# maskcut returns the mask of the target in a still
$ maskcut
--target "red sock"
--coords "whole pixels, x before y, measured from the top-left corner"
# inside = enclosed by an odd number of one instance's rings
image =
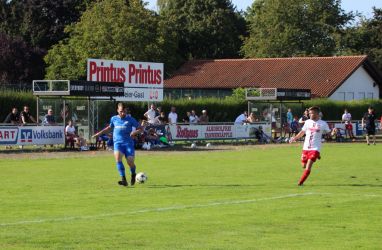
[[[311,170],[307,169],[303,172],[303,174],[300,179],[299,181],[299,185],[302,185],[304,182],[308,177],[310,173],[310,171]]]

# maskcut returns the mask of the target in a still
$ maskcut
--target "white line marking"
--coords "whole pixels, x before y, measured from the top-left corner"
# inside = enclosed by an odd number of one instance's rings
[[[272,197],[255,199],[245,200],[228,201],[216,202],[204,204],[187,205],[179,206],[175,206],[159,208],[151,208],[134,211],[127,212],[111,213],[94,215],[86,216],[78,216],[66,217],[47,219],[38,219],[34,220],[20,221],[8,223],[1,223],[0,227],[15,226],[19,225],[44,223],[51,222],[62,222],[78,220],[87,220],[98,219],[108,217],[120,216],[125,215],[146,213],[153,212],[164,212],[168,211],[189,209],[209,207],[228,205],[255,203],[261,201],[274,200],[313,195],[320,195],[317,193],[304,193],[302,194],[291,194]]]

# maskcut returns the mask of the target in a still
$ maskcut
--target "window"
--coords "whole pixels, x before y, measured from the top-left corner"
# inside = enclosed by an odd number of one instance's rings
[[[343,100],[344,102],[345,98],[345,92],[338,92],[337,94],[338,100]]]
[[[358,95],[358,99],[365,99],[365,92],[359,92]]]
[[[368,100],[369,99],[373,99],[373,93],[372,92],[368,92],[367,95]]]
[[[354,100],[354,92],[347,92],[346,95],[346,100]]]

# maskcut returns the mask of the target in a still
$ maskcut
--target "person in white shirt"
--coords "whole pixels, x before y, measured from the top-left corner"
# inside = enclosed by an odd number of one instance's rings
[[[190,124],[197,124],[199,122],[199,118],[196,114],[195,110],[192,110],[190,116],[189,115],[189,120]]]
[[[246,122],[247,118],[247,112],[245,111],[244,110],[242,114],[241,114],[236,118],[234,123],[237,124],[244,124],[242,123]]]
[[[344,113],[342,116],[342,120],[345,124],[345,135],[348,136],[350,137],[348,138],[355,140],[355,137],[353,133],[353,127],[351,121],[352,117],[350,113],[349,113],[347,109],[346,110],[345,108]]]
[[[290,139],[290,143],[297,141],[301,137],[306,134],[301,157],[301,162],[304,169],[305,169],[298,183],[299,186],[303,185],[304,182],[308,177],[311,171],[313,164],[316,160],[321,158],[320,155],[320,151],[322,143],[322,135],[332,132],[326,122],[320,119],[319,112],[319,108],[314,106],[314,107],[309,108],[309,113],[310,119],[305,121],[304,125],[301,131],[295,136]],[[332,134],[335,132],[333,129]]]
[[[177,122],[178,116],[176,112],[176,108],[173,106],[172,108],[171,106],[171,111],[168,116],[168,120],[169,124],[176,124]]]
[[[144,115],[147,119],[148,123],[153,124],[155,123],[155,117],[157,116],[156,113],[157,115],[156,109],[154,104],[151,104],[150,108]]]

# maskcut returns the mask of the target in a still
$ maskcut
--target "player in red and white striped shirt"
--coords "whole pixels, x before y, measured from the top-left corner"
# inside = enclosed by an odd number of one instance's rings
[[[314,107],[309,108],[309,115],[310,119],[305,122],[303,127],[301,131],[295,136],[290,139],[290,143],[294,142],[306,134],[301,158],[301,162],[304,169],[305,169],[298,183],[301,186],[308,177],[311,171],[314,162],[318,159],[320,159],[320,151],[322,143],[322,135],[332,132],[326,122],[320,119],[319,112],[320,112],[319,108],[314,106]]]

